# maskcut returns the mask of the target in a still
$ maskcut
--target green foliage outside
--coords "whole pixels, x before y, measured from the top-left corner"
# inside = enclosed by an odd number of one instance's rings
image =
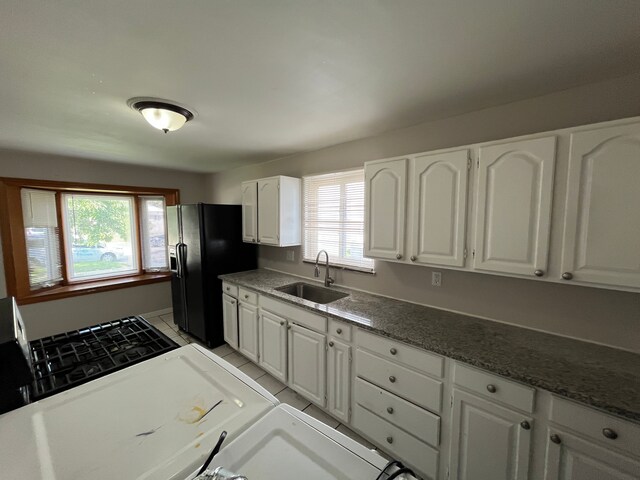
[[[91,198],[71,196],[67,198],[69,217],[69,223],[75,244],[94,245],[104,242],[110,242],[117,236],[124,241],[128,241],[130,234],[130,216],[129,201],[118,199]]]
[[[75,274],[88,273],[92,273],[100,271],[109,270],[121,270],[130,268],[126,263],[114,261],[115,262],[105,261],[96,261],[94,262],[80,262],[74,263],[73,267]]]

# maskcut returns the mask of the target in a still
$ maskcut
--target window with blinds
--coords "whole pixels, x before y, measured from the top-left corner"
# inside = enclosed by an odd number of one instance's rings
[[[60,247],[60,233],[57,218],[56,193],[49,191],[30,189],[21,189],[21,195],[29,280],[29,285],[32,290],[53,286],[63,281]]]
[[[303,177],[304,217],[303,260],[314,262],[319,251],[326,250],[331,264],[369,272],[373,272],[374,264],[372,259],[364,258],[364,170],[359,170]]]

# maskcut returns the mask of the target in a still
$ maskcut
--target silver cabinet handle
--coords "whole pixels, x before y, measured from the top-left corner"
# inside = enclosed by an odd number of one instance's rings
[[[282,320],[280,323],[280,326],[284,326],[285,324],[284,320],[283,322]]]
[[[395,383],[396,381],[396,377],[392,375],[392,376],[389,377],[389,381],[392,383]]]
[[[341,334],[342,333],[342,329],[340,328],[339,327],[336,331],[337,334]]]
[[[289,330],[292,328],[289,324],[287,327],[288,331]]]
[[[550,436],[550,440],[554,443],[556,444],[560,444],[561,443],[561,439],[557,434],[553,434],[551,435]]]
[[[410,259],[411,261],[415,262],[417,259],[417,257],[415,256],[411,256]]]
[[[231,301],[231,304],[234,305],[237,303],[235,301]]]
[[[396,256],[396,260],[397,258],[398,260],[402,258],[402,254],[398,253]]]
[[[615,440],[618,436],[618,434],[612,429],[608,428],[604,428],[602,431],[603,435],[607,438],[613,440]]]
[[[538,277],[542,277],[544,275],[544,271],[539,269],[534,271],[534,275]]]
[[[496,386],[492,384],[488,384],[486,388],[487,388],[487,391],[491,393],[495,393],[497,390]]]
[[[245,299],[248,299],[249,297],[248,293],[247,295],[246,293],[244,296]]]
[[[386,439],[387,443],[392,444],[393,442],[393,437],[389,436]]]
[[[230,287],[227,286],[226,289],[226,291],[230,291]]]
[[[390,351],[391,355],[396,355],[397,353],[397,349],[395,348],[391,348]]]
[[[525,430],[530,430],[531,428],[531,426],[529,422],[525,420],[520,423],[521,428],[523,428]]]
[[[387,411],[389,414],[393,414],[394,410],[393,407],[387,407]]]
[[[566,280],[570,280],[574,278],[573,277],[572,273],[568,272],[564,272],[562,275],[562,279]]]
[[[332,341],[329,342],[329,347],[333,347],[334,346],[334,342]]]

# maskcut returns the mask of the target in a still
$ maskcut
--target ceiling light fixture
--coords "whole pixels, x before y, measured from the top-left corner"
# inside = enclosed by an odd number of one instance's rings
[[[180,129],[185,123],[194,118],[194,114],[189,110],[175,104],[160,100],[135,98],[128,101],[130,107],[140,112],[148,123],[152,126],[167,133],[169,131],[174,131]]]

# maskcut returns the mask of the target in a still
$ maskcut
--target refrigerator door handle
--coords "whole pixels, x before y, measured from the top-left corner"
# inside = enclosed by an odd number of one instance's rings
[[[179,243],[177,246],[178,257],[177,260],[179,274],[178,275],[179,278],[184,278],[186,275],[185,260],[186,262],[186,251],[187,245],[183,243]]]

